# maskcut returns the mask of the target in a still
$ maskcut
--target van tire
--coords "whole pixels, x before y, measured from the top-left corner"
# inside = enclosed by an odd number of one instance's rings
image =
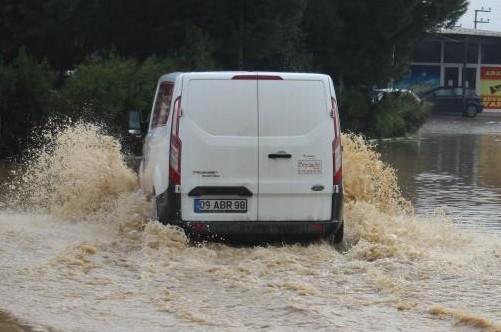
[[[165,225],[169,224],[169,219],[167,213],[167,204],[166,195],[165,193],[154,197],[153,201],[153,205],[156,213],[156,219],[161,223]]]
[[[339,226],[337,230],[330,234],[329,233],[328,240],[329,244],[334,245],[338,245],[343,241],[344,235],[344,222],[342,222],[340,226]]]
[[[157,205],[156,198],[155,196],[152,200],[151,198],[151,210],[150,217],[154,220],[158,220],[158,210]]]
[[[465,109],[463,113],[463,116],[470,118],[472,118],[476,116],[478,112],[478,107],[473,104],[468,104]]]

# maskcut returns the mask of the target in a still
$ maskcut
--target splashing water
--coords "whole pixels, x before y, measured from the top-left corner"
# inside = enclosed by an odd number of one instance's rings
[[[344,167],[346,171],[344,175],[345,195],[348,204],[352,204],[358,202],[364,202],[372,205],[379,210],[391,215],[404,214],[413,214],[411,203],[404,199],[398,186],[397,178],[394,169],[388,166],[381,161],[381,157],[362,137],[351,134],[347,135],[343,135]]]
[[[120,149],[119,141],[110,136],[104,135],[101,128],[95,125],[78,122],[61,130],[44,130],[43,135],[48,142],[39,149],[28,152],[33,156],[27,162],[23,176],[18,181],[18,191],[22,196],[17,195],[18,204],[23,203],[32,210],[44,211],[65,218],[77,218],[95,212],[105,204],[114,201],[119,194],[132,192],[136,188],[137,178],[133,171],[126,167]]]
[[[126,166],[119,142],[95,125],[77,122],[45,135],[47,143],[33,153],[24,170],[7,186],[11,210],[0,211],[0,299],[0,309],[26,319],[40,328],[49,327],[64,331],[99,330],[114,331],[137,330],[162,331],[167,329],[186,330],[334,330],[420,330],[449,331],[456,328],[469,329],[498,330],[501,319],[501,288],[498,278],[501,272],[501,246],[498,238],[458,231],[444,214],[425,219],[414,215],[411,205],[401,195],[394,170],[384,164],[377,153],[359,136],[344,135],[344,161],[346,242],[344,252],[339,252],[326,244],[253,247],[238,248],[216,243],[192,245],[180,229],[149,220],[150,206],[138,190],[136,175]]]

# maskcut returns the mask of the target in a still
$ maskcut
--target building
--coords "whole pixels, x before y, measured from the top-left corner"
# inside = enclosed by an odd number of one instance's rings
[[[457,29],[445,29],[433,34],[418,46],[413,56],[409,73],[395,85],[399,88],[413,89],[416,93],[423,92],[439,86],[460,87],[464,86],[475,89],[482,97],[485,109],[501,110],[501,32],[459,28]]]

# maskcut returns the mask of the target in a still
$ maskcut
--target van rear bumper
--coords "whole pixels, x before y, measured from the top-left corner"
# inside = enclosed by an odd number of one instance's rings
[[[305,236],[319,237],[332,234],[338,230],[343,223],[343,191],[341,186],[341,191],[332,195],[332,202],[331,219],[324,221],[202,221],[185,221],[179,220],[171,223],[184,229],[188,234],[197,236],[230,236],[234,237],[243,236],[248,236],[254,238],[282,237]]]
[[[342,222],[336,221],[280,221],[268,222],[258,221],[236,222],[220,221],[222,222],[213,221],[209,222],[205,221],[201,222],[185,222],[180,225],[189,233],[195,235],[215,235],[219,236],[232,235],[272,236],[287,236],[302,235],[321,236],[329,234],[336,231]]]

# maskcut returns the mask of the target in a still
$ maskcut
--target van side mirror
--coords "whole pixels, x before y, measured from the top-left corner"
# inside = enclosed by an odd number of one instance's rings
[[[142,121],[141,112],[139,111],[130,111],[128,115],[128,133],[139,138],[139,137],[143,137],[146,133],[145,126],[143,122]]]

